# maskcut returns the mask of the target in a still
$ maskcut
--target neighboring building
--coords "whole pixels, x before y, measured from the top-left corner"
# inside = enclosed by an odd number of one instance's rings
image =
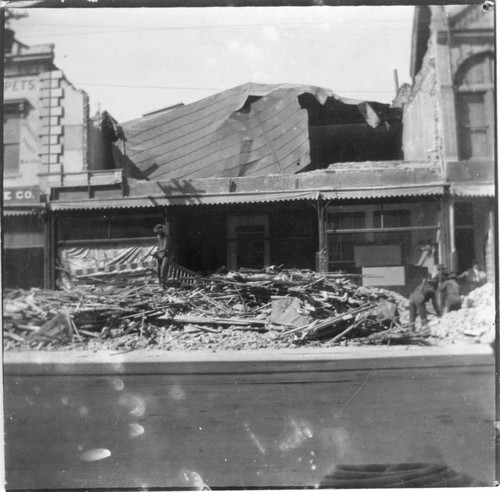
[[[54,45],[28,46],[15,39],[14,32],[6,27],[4,47],[4,88],[3,111],[4,116],[3,167],[3,287],[13,287],[50,286],[53,282],[54,271],[53,254],[51,244],[52,228],[47,206],[52,186],[68,186],[77,179],[81,181],[81,173],[92,170],[105,169],[113,166],[113,160],[101,151],[97,154],[91,152],[100,141],[102,148],[112,149],[112,143],[102,130],[102,118],[94,125],[89,118],[89,102],[86,93],[73,87],[60,70],[54,64]]]
[[[403,151],[405,160],[427,160],[441,163],[444,180],[446,184],[444,228],[441,244],[444,253],[443,258],[449,269],[462,271],[471,266],[474,258],[494,281],[495,263],[495,144],[494,49],[495,45],[494,14],[478,5],[464,6],[416,6],[412,46],[411,73],[414,85],[404,107]]]

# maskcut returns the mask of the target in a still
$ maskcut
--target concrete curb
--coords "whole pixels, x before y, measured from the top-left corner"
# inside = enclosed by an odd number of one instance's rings
[[[88,352],[79,351],[57,352],[50,351],[16,352],[5,352],[3,372],[7,376],[40,375],[60,375],[161,374],[258,373],[307,371],[332,371],[435,367],[495,366],[493,352],[489,345],[450,345],[437,347],[399,346],[385,347],[346,347],[324,348],[219,352],[202,351],[192,352],[175,352],[148,350],[135,351],[122,353],[110,351]]]

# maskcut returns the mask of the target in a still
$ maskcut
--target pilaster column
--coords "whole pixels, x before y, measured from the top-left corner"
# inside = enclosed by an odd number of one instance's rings
[[[435,62],[437,81],[438,100],[440,107],[440,113],[442,128],[444,170],[446,168],[446,163],[450,161],[458,161],[458,147],[457,136],[455,100],[450,52],[450,38],[448,22],[443,6],[434,6],[432,12],[432,19],[431,28],[433,32],[435,49]]]

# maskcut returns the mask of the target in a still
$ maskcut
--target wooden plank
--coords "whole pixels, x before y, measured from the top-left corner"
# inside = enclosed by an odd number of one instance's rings
[[[233,318],[209,318],[186,316],[176,316],[171,320],[183,324],[185,323],[190,324],[210,324],[233,325],[238,325],[242,326],[249,325],[259,325],[263,326],[267,324],[266,320],[255,319]]]

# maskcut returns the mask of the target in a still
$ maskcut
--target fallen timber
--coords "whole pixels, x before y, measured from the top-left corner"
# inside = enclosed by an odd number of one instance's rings
[[[79,284],[68,290],[52,291],[39,289],[23,290],[3,290],[3,316],[4,346],[5,350],[70,349],[86,348],[115,350],[146,348],[168,350],[238,350],[264,348],[288,348],[306,344],[332,346],[342,343],[369,344],[424,343],[433,333],[409,334],[407,299],[385,289],[360,287],[352,278],[338,274],[323,275],[309,270],[285,270],[267,269],[263,271],[241,271],[197,279],[193,284],[162,289],[152,274],[143,278],[121,279]],[[400,317],[388,323],[377,316],[378,296],[384,292],[397,306]],[[65,315],[54,320],[60,313]]]
[[[352,319],[356,315],[373,308],[376,305],[373,303],[350,311],[337,316],[332,317],[319,323],[314,322],[309,325],[304,326],[295,328],[288,331],[281,335],[286,335],[300,331],[304,333],[312,330],[319,331],[326,328],[336,325],[343,321],[347,321]]]

